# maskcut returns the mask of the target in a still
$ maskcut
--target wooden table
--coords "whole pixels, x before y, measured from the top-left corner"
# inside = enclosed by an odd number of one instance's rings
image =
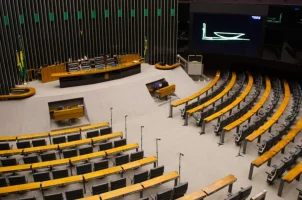
[[[53,81],[58,80],[58,77],[52,77],[52,74],[55,73],[61,73],[66,72],[66,63],[61,63],[57,65],[51,65],[46,67],[42,67],[41,70],[42,83],[45,83]]]
[[[228,192],[231,193],[232,193],[232,184],[237,181],[237,178],[233,175],[229,175],[224,178],[217,181],[206,187],[202,189],[207,195],[210,195],[222,189],[227,186],[229,186],[229,188]]]
[[[54,120],[57,121],[65,120],[69,120],[82,117],[84,116],[84,108],[80,106],[75,106],[77,107],[67,108],[62,110],[58,110],[54,111]]]

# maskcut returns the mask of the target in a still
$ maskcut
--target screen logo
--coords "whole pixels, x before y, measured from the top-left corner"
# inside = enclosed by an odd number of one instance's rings
[[[257,20],[261,20],[261,16],[251,16],[252,19]]]

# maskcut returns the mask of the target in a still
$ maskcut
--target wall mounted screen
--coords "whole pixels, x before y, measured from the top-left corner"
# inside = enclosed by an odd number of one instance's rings
[[[216,53],[233,54],[249,56],[259,56],[261,52],[263,36],[262,37],[263,31],[262,32],[263,24],[263,19],[261,16],[241,15],[219,14],[191,13],[190,43],[191,51],[195,52],[210,53]]]

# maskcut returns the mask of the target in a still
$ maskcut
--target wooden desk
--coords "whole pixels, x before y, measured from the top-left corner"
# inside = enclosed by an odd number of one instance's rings
[[[135,193],[139,192],[143,190],[143,186],[142,188],[141,184],[135,184],[133,185],[132,185],[122,188],[108,192],[101,194],[100,195],[101,199],[104,200],[108,200],[117,198],[121,197]]]
[[[229,193],[231,193],[232,189],[232,184],[237,181],[237,178],[233,175],[229,175],[224,178],[215,182],[208,186],[202,189],[207,195],[210,195],[222,189],[227,186],[229,186]]]
[[[257,160],[252,161],[252,164],[257,167],[261,166],[263,164],[273,157],[274,155],[275,157],[276,153],[272,151],[268,151],[266,152],[256,159]]]
[[[109,149],[105,151],[107,155],[107,156],[123,152],[127,150],[136,149],[138,149],[139,145],[137,143],[134,143],[130,144],[123,146],[111,149]]]
[[[83,117],[84,115],[84,109],[83,107],[75,106],[77,107],[67,108],[62,110],[58,110],[54,111],[54,119],[55,121],[68,120]]]
[[[0,142],[13,141],[15,141],[17,138],[17,136],[0,136]]]
[[[171,172],[167,174],[165,174],[161,176],[151,179],[148,180],[141,183],[141,184],[145,190],[146,189],[147,189],[169,181],[174,180],[179,178],[179,174],[175,171],[173,172]]]
[[[79,133],[81,129],[79,128],[72,128],[68,129],[60,130],[56,131],[52,131],[50,132],[50,136],[65,135],[65,134],[74,133]]]
[[[73,183],[79,182],[83,181],[83,176],[81,175],[75,175],[77,176],[72,176],[64,178],[57,179],[51,180],[46,181],[42,182],[42,188],[44,189],[50,187],[62,185]]]
[[[220,78],[221,73],[220,72],[218,69],[216,72],[215,78],[211,81],[213,82],[210,83],[204,88],[198,92],[184,99],[177,101],[173,103],[172,102],[172,107],[176,107],[180,105],[184,104],[200,96],[205,93],[210,89],[217,83]]]
[[[18,99],[22,99],[27,98],[32,96],[36,93],[36,89],[31,87],[19,87],[15,88],[11,88],[11,94],[7,95],[0,95],[0,100],[5,100]],[[19,91],[24,91],[24,93],[13,94],[14,91],[21,92]]]
[[[176,68],[180,66],[180,63],[176,63],[172,65],[167,66],[163,66],[159,63],[156,63],[155,66],[157,69],[166,70],[168,70]]]
[[[141,65],[144,61],[140,61],[138,62],[128,62],[114,67],[108,66],[107,67],[103,69],[99,69],[95,68],[89,70],[73,72],[58,73],[52,74],[52,77],[59,78],[60,82],[60,87],[62,88],[76,86],[85,85],[103,82],[111,80],[123,78],[132,75],[137,74],[141,72]]]
[[[289,83],[288,85],[287,81],[283,80],[285,91],[284,98],[280,106],[276,112],[271,118],[270,120],[269,120],[257,130],[255,131],[247,137],[246,138],[247,141],[250,142],[254,141],[254,140],[260,136],[274,124],[280,117],[282,115],[288,104],[290,99],[290,92]]]
[[[42,83],[45,83],[53,81],[58,80],[58,77],[52,77],[52,74],[55,73],[61,73],[66,72],[66,63],[60,63],[62,64],[55,65],[51,65],[46,67],[42,67],[41,70]]]
[[[192,115],[194,113],[199,111],[203,109],[212,104],[223,97],[226,93],[230,91],[234,85],[236,81],[237,76],[235,72],[232,72],[232,77],[230,82],[229,83],[222,92],[217,95],[213,98],[202,104],[201,105],[191,109],[186,112],[190,115]]]
[[[160,98],[167,97],[165,96],[171,95],[175,92],[176,88],[175,84],[172,84],[172,85],[165,87],[155,91],[155,93],[159,95]]]
[[[115,167],[111,167],[107,169],[96,171],[89,173],[83,175],[86,181],[89,180],[97,178],[99,178],[109,175],[114,174],[121,173],[123,170],[121,166],[113,166]]]
[[[93,195],[95,196],[90,196],[79,199],[77,200],[100,200],[100,196],[98,195]]]
[[[41,138],[50,136],[49,135],[49,134],[48,132],[44,132],[42,133],[29,134],[25,135],[17,136],[17,140],[27,140]]]
[[[105,123],[91,124],[93,125],[84,126],[80,128],[82,132],[83,131],[86,131],[100,128],[105,127],[109,127],[109,122],[103,122]]]
[[[158,160],[157,159],[155,156],[151,156],[151,157],[140,159],[142,160],[139,160],[125,164],[121,165],[122,169],[125,171],[132,169],[135,169],[148,164],[154,163]]]
[[[131,62],[134,60],[140,60],[140,55],[138,54],[129,54],[125,55],[119,55],[117,56],[117,60],[122,63]]]
[[[35,183],[30,183],[18,185],[4,187],[0,187],[0,194],[2,195],[12,193],[23,192],[31,190],[35,190],[40,189],[40,182],[33,182]]]
[[[300,163],[290,170],[287,174],[282,177],[279,187],[278,192],[278,196],[282,197],[283,186],[284,188],[284,182],[291,183],[295,178],[298,182],[299,181],[301,173],[302,173],[302,162],[300,162]]]
[[[207,122],[209,122],[221,116],[227,112],[232,109],[236,106],[242,101],[244,100],[247,95],[248,95],[251,90],[252,89],[254,80],[253,81],[253,77],[249,72],[248,77],[248,82],[247,86],[243,92],[242,92],[238,98],[230,104],[221,110],[211,115],[204,119]]]
[[[186,195],[182,197],[177,199],[178,200],[201,200],[205,198],[206,197],[206,193],[205,192],[201,190],[198,190],[194,192]]]

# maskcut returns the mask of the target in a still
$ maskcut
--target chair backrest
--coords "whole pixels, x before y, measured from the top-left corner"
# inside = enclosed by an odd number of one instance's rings
[[[15,143],[17,144],[16,145],[18,149],[30,148],[31,146],[31,145],[30,141],[20,141]]]
[[[115,190],[121,188],[126,187],[126,178],[123,178],[113,181],[110,182],[111,190]]]
[[[0,143],[0,150],[10,150],[10,144],[8,143]]]
[[[1,160],[2,166],[10,166],[17,165],[17,161],[16,158],[6,158]]]
[[[133,184],[140,183],[144,181],[148,180],[149,176],[149,175],[148,171],[143,172],[137,173],[136,173],[133,178]]]
[[[164,166],[160,166],[155,168],[154,168],[150,170],[150,179],[163,175],[164,171]]]
[[[53,144],[58,144],[67,142],[66,141],[66,137],[64,136],[56,136],[58,137],[54,137],[52,138]]]
[[[91,138],[99,136],[99,130],[95,130],[93,131],[87,132],[86,134],[86,138]]]
[[[130,162],[132,162],[138,160],[143,159],[144,155],[144,151],[137,151],[139,152],[131,153],[130,156]]]
[[[156,198],[154,199],[159,200],[171,200],[172,198],[173,189],[168,189],[170,190],[167,190],[163,192],[157,193]]]
[[[45,181],[50,180],[50,176],[49,172],[37,172],[39,173],[34,173],[33,176],[34,182],[41,182]]]
[[[42,162],[54,160],[56,160],[56,153],[54,152],[51,152],[47,153],[41,154],[41,158]]]
[[[58,193],[54,194],[44,195],[44,200],[64,200],[63,195],[62,193]]]
[[[240,192],[240,200],[244,200],[248,198],[251,193],[252,190],[252,186],[250,186],[246,188],[242,188]]]
[[[8,185],[5,177],[0,177],[0,187],[6,187]]]
[[[77,190],[72,190],[65,192],[66,200],[75,200],[81,198],[85,197],[84,196],[83,189],[75,189]]]
[[[114,147],[118,147],[126,145],[127,143],[126,139],[120,139],[122,140],[118,140],[114,141]]]
[[[102,151],[110,149],[113,147],[112,142],[105,142],[107,143],[103,143],[99,145],[99,151]]]
[[[31,156],[23,157],[23,160],[24,164],[30,164],[39,162],[39,157],[36,155]]]
[[[100,135],[104,135],[112,133],[112,128],[111,127],[107,127],[105,128],[101,128],[100,131]]]
[[[90,163],[86,163],[78,166],[76,166],[77,175],[79,175],[87,173],[92,172],[92,164]]]
[[[81,146],[79,149],[79,155],[83,155],[88,154],[93,152],[93,147],[88,145],[84,145],[86,146]]]
[[[63,153],[64,158],[69,158],[74,157],[78,155],[77,153],[77,149],[65,149],[64,148]]]
[[[68,142],[77,141],[77,140],[81,140],[81,134],[80,133],[76,133],[76,134],[67,135],[67,138]]]
[[[173,198],[173,199],[177,199],[183,196],[184,196],[187,191],[188,187],[188,182],[184,183],[178,185],[174,187]]]
[[[92,188],[92,195],[96,195],[104,193],[109,191],[109,183],[101,183],[103,184],[93,185]]]
[[[25,176],[22,176],[18,175],[16,176],[10,176],[8,177],[9,185],[14,186],[12,185],[16,185],[25,184],[27,182]]]
[[[94,165],[94,171],[96,171],[106,169],[109,167],[109,163],[108,160],[102,160],[98,162],[95,162]]]
[[[116,165],[117,166],[125,164],[129,162],[129,156],[127,153],[126,155],[122,155],[115,157],[115,161]]]
[[[68,169],[57,169],[59,170],[54,170],[52,171],[53,179],[64,178],[69,176]]]
[[[36,200],[36,197],[27,197],[25,198],[20,198],[17,200]]]
[[[46,140],[44,139],[35,139],[37,140],[32,140],[32,146],[34,147],[43,146],[47,145]]]
[[[241,200],[240,197],[240,192],[238,192],[236,193],[231,195],[226,198],[225,200]]]
[[[149,200],[149,197],[142,197],[144,198],[140,198],[139,200]]]

